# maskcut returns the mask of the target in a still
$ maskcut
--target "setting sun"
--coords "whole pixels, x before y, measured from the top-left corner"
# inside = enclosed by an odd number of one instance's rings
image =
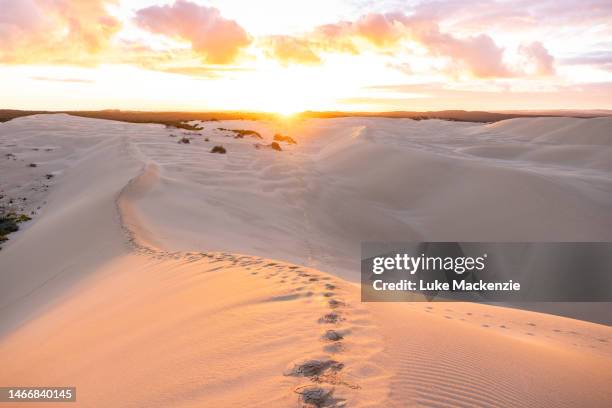
[[[584,6],[580,19],[572,17],[572,10],[553,6],[554,2],[516,14],[506,4],[492,2],[484,11],[484,17],[476,19],[448,3],[435,4],[435,13],[425,13],[425,7],[376,3],[360,8],[348,2],[282,2],[267,0],[254,8],[252,1],[216,1],[94,0],[86,2],[68,2],[62,7],[52,1],[2,1],[0,60],[0,103],[13,108],[60,109],[132,109],[247,110],[289,113],[307,110],[391,111],[395,110],[612,108],[609,86],[611,79],[605,43],[610,34],[606,6],[596,0]],[[24,98],[35,91],[38,97],[34,104]]]

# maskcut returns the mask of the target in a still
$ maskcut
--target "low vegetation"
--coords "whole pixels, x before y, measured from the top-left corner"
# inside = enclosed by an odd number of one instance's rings
[[[159,122],[165,125],[169,128],[176,128],[194,131],[202,130],[204,128],[202,127],[197,125],[193,125],[180,121],[162,121],[164,122]]]
[[[45,113],[52,113],[45,111],[26,111],[16,110],[4,109],[0,109],[0,123],[8,121],[19,117]]]
[[[226,153],[226,149],[222,146],[218,145],[212,148],[210,152],[213,153],[225,154]]]
[[[283,135],[278,133],[274,135],[274,141],[285,142],[289,144],[297,144],[297,143],[292,137]]]
[[[7,235],[11,233],[19,230],[19,224],[32,219],[28,216],[24,214],[11,213],[4,214],[0,215],[0,243],[8,240]]]
[[[260,139],[264,139],[263,138],[260,133],[257,132],[257,131],[245,129],[233,129],[221,128],[217,128],[218,130],[223,131],[231,132],[235,134],[235,138],[243,138],[246,136],[250,136],[255,137]]]
[[[0,122],[5,122],[18,117],[39,114],[47,114],[64,113],[76,116],[120,121],[134,123],[155,123],[173,126],[177,124],[182,128],[192,130],[189,125],[183,122],[195,120],[206,121],[233,120],[273,120],[279,117],[275,113],[230,111],[222,112],[171,112],[125,111],[113,109],[97,111],[25,111],[0,109]],[[444,111],[415,112],[411,111],[381,112],[355,112],[331,111],[323,112],[307,111],[300,113],[297,117],[302,119],[317,118],[362,117],[411,118],[416,120],[435,119],[472,122],[494,122],[507,119],[523,117],[580,117],[584,118],[602,116],[602,113],[594,113],[586,111],[538,111],[519,113],[508,113],[477,111],[448,110]]]
[[[190,144],[190,139],[186,137],[181,137],[178,141],[178,143],[183,144]]]

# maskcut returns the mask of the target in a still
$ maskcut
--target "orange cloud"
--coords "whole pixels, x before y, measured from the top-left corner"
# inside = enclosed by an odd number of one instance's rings
[[[263,40],[262,45],[266,49],[268,54],[285,65],[290,63],[305,64],[316,64],[322,61],[321,60],[314,50],[317,46],[316,44],[305,39],[289,36],[277,35],[279,36],[270,36]]]
[[[393,47],[403,38],[404,32],[402,24],[389,14],[370,13],[362,16],[354,22],[346,21],[320,26],[315,29],[312,35],[320,41],[327,40],[328,47],[345,51],[356,52],[356,47],[352,41],[359,38],[367,41],[377,48],[382,48]]]
[[[284,64],[294,63],[299,64],[316,64],[322,62],[319,52],[330,52],[356,54],[360,53],[362,44],[358,44],[358,40],[364,40],[376,49],[392,48],[401,40],[403,35],[401,25],[396,21],[388,19],[386,15],[373,13],[362,16],[356,22],[344,21],[319,26],[307,34],[300,36],[279,35],[266,37],[260,43],[267,53]]]
[[[252,40],[242,27],[234,21],[223,18],[217,8],[201,6],[186,0],[178,0],[171,5],[147,7],[136,12],[135,21],[140,27],[150,32],[190,42],[193,50],[199,54],[209,63],[226,64],[235,60],[241,49],[248,46]]]
[[[56,63],[91,64],[95,59],[95,55],[107,47],[111,38],[120,28],[121,23],[107,12],[108,4],[116,4],[118,0],[85,0],[81,1],[59,0],[0,0],[0,39],[0,63]]]

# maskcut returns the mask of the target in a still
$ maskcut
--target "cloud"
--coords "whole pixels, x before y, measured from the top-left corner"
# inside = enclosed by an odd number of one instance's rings
[[[268,50],[268,54],[274,57],[284,64],[294,63],[299,64],[315,64],[323,62],[319,54],[323,52],[344,53],[356,55],[368,47],[380,50],[394,48],[403,38],[403,27],[395,20],[383,14],[371,13],[360,17],[355,21],[343,21],[317,26],[311,31],[300,36],[277,35],[267,37],[261,41],[261,46]]]
[[[175,66],[157,67],[155,70],[169,73],[188,76],[193,78],[206,79],[214,79],[219,78],[229,73],[244,72],[250,71],[251,69],[235,67],[230,67],[191,65],[173,65]]]
[[[317,45],[324,49],[351,53],[355,54],[359,52],[359,48],[356,42],[360,40],[364,41],[375,48],[382,49],[395,47],[402,39],[404,35],[404,30],[402,24],[390,14],[370,13],[360,16],[356,21],[342,21],[335,23],[318,26],[310,33],[306,35],[315,41]]]
[[[177,0],[167,5],[156,5],[137,10],[131,22],[147,32],[183,42],[191,46],[154,47],[159,42],[144,35],[137,43],[127,44],[126,36],[115,36],[122,24],[109,11],[109,5],[118,5],[120,0],[0,0],[0,63],[33,63],[91,65],[102,63],[129,64],[161,71],[213,78],[218,74],[206,67],[210,64],[225,65],[238,61],[242,51],[255,40],[264,53],[284,65],[295,64],[313,65],[322,63],[327,53],[357,54],[372,52],[387,55],[384,64],[399,69],[407,75],[419,75],[419,61],[412,61],[411,56],[430,62],[443,71],[460,77],[494,78],[555,74],[555,59],[540,41],[522,44],[517,50],[524,64],[512,67],[504,60],[506,50],[497,43],[474,19],[532,23],[544,18],[547,23],[572,19],[571,9],[591,19],[609,17],[611,8],[591,0],[584,0],[591,6],[586,10],[578,9],[568,0],[560,0],[556,17],[544,16],[540,8],[552,11],[554,1],[544,0],[539,7],[529,6],[528,0],[516,0],[526,7],[516,10],[504,3],[491,0],[468,0],[469,7],[455,1],[441,0],[421,4],[402,12],[370,12],[355,18],[317,26],[302,35],[272,35],[253,39],[238,22],[223,17],[218,9],[200,5],[188,0]],[[612,66],[608,61],[598,64],[603,70]]]
[[[612,10],[612,3],[604,0],[542,0],[538,1],[526,0],[501,1],[497,0],[443,0],[429,1],[423,0],[413,8],[414,14],[424,15],[448,22],[455,28],[481,31],[494,28],[512,32],[521,31],[532,29],[551,28],[557,29],[562,26],[566,28],[589,27],[602,23],[609,23]],[[397,6],[401,8],[403,4],[397,2]]]
[[[438,13],[434,7],[427,12],[418,7],[416,13],[408,15],[401,12],[365,14],[353,21],[344,21],[320,26],[311,31],[300,36],[271,36],[263,46],[272,49],[269,53],[283,63],[299,63],[314,64],[322,62],[321,52],[333,52],[358,54],[367,49],[388,53],[400,50],[403,45],[408,44],[419,46],[431,56],[448,60],[448,64],[445,70],[457,74],[466,73],[475,78],[492,78],[519,77],[533,74],[538,75],[551,75],[555,73],[553,57],[540,41],[521,45],[518,50],[525,62],[524,67],[510,67],[504,59],[505,49],[497,44],[491,36],[484,33],[460,36],[441,30]]]
[[[420,15],[407,15],[398,12],[385,14],[371,13],[362,16],[353,22],[346,21],[320,26],[300,37],[278,36],[270,39],[267,44],[272,50],[271,54],[284,63],[317,63],[321,61],[319,54],[322,51],[344,52],[356,54],[368,47],[383,51],[395,50],[405,41],[411,41],[423,47],[433,56],[449,58],[454,65],[466,70],[476,77],[504,77],[514,75],[503,61],[504,49],[496,44],[490,36],[483,34],[462,38],[441,31],[437,21],[430,16]],[[528,48],[533,57],[543,58],[546,56],[537,53],[541,50]]]
[[[554,58],[550,55],[548,51],[541,42],[537,41],[530,44],[519,46],[519,53],[526,57],[528,64],[532,66],[535,73],[539,75],[552,75],[555,73],[554,62]]]
[[[362,16],[353,23],[349,23],[349,35],[357,36],[368,41],[375,46],[379,48],[391,47],[396,45],[402,38],[403,34],[403,28],[398,20],[393,17],[393,15],[387,14],[370,13]]]
[[[406,17],[397,13],[397,18],[402,20],[409,31],[411,37],[435,56],[448,57],[453,62],[468,70],[473,76],[484,78],[512,76],[511,70],[504,63],[503,59],[504,49],[498,46],[490,36],[483,34],[461,38],[442,32],[437,22],[417,16]]]
[[[595,51],[587,52],[572,56],[561,59],[561,63],[569,65],[588,65],[592,66],[608,71],[612,71],[612,51],[608,50],[601,50],[599,51]]]
[[[261,44],[267,49],[267,53],[280,62],[285,65],[290,63],[305,64],[317,64],[322,61],[313,49],[318,46],[316,44],[305,39],[289,36],[268,36]]]
[[[489,111],[510,109],[520,107],[524,109],[570,109],[580,107],[592,108],[609,106],[612,102],[612,82],[598,82],[579,84],[560,84],[544,89],[539,89],[535,86],[515,90],[510,86],[494,87],[490,89],[447,89],[448,83],[442,82],[430,82],[432,83],[387,85],[371,86],[366,88],[377,95],[370,98],[364,97],[359,100],[345,100],[349,103],[369,105],[379,103],[392,105],[396,109],[416,110],[465,109],[481,109],[485,105]],[[420,99],[413,96],[419,95]]]
[[[35,77],[31,77],[31,79],[39,81],[59,82],[66,83],[94,83],[94,81],[89,79],[71,78],[57,78],[51,77],[37,76],[33,76]]]
[[[81,1],[59,0],[0,0],[0,39],[0,63],[52,63],[93,64],[97,55],[108,47],[111,39],[121,26],[120,22],[107,12],[107,5],[116,4],[118,0],[85,0]]]
[[[147,7],[136,12],[135,21],[138,26],[150,32],[189,42],[193,50],[199,54],[207,62],[215,64],[226,64],[235,60],[241,50],[249,45],[251,41],[250,37],[242,27],[234,21],[223,18],[217,8],[201,6],[186,0],[177,0],[172,5],[156,6]]]

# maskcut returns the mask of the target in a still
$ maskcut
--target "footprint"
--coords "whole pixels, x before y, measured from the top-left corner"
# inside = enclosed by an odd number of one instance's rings
[[[336,307],[344,306],[345,304],[344,302],[334,299],[330,299],[328,302],[329,306],[332,308],[338,308]]]
[[[341,342],[334,342],[336,343],[329,344],[324,347],[323,350],[328,353],[340,353],[345,351],[345,347],[343,343]]]
[[[287,373],[285,375],[289,376],[304,377],[314,377],[319,376],[329,371],[334,372],[340,371],[344,367],[343,363],[333,360],[317,360],[313,359],[311,360],[307,360],[297,364]]]
[[[321,337],[326,340],[335,342],[343,339],[344,337],[342,334],[335,330],[327,330],[325,334]]]
[[[298,294],[289,294],[291,295],[286,295],[276,296],[268,299],[268,301],[273,302],[285,301],[289,301],[297,299],[302,295]]]
[[[339,314],[335,312],[331,312],[326,314],[322,317],[319,319],[319,323],[331,324],[335,324],[342,320],[343,320]]]
[[[334,387],[327,387],[311,385],[307,386],[301,387],[294,390],[300,397],[304,405],[299,404],[305,408],[340,407],[339,402],[344,400],[336,400],[333,396],[335,390]]]

